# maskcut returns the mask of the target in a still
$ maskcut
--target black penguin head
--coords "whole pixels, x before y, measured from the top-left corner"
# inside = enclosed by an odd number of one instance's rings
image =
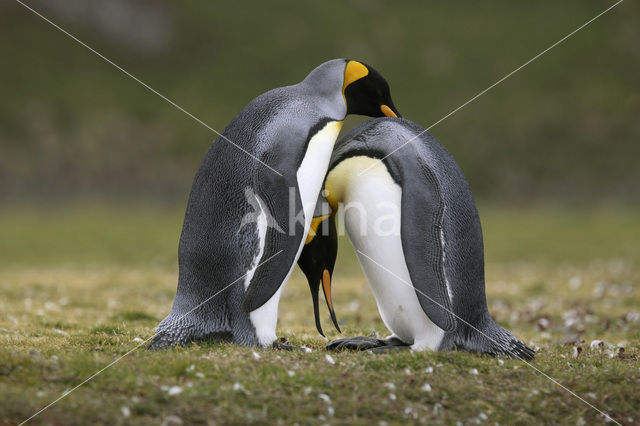
[[[389,86],[386,80],[373,68],[363,63],[352,60],[346,62],[343,87],[343,93],[347,107],[347,114],[356,114],[374,117],[390,116],[391,117],[401,117],[392,101]]]
[[[334,216],[329,214],[329,216],[313,217],[311,228],[298,262],[299,266],[307,278],[311,293],[313,304],[316,327],[320,334],[324,336],[320,322],[318,295],[321,282],[323,291],[329,312],[334,325],[339,332],[341,332],[335,314],[332,303],[331,294],[331,279],[337,255],[337,234]]]

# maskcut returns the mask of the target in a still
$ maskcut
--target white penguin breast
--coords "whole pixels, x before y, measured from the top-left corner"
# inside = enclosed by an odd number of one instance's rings
[[[304,245],[304,241],[308,232],[315,208],[316,203],[327,171],[334,145],[342,126],[342,121],[330,122],[310,139],[305,155],[297,171],[296,175],[304,213],[305,223],[305,232],[302,245]]]
[[[334,172],[343,179],[344,217],[346,230],[357,253],[359,261],[376,300],[381,317],[389,330],[404,342],[412,344],[414,349],[437,348],[444,334],[443,330],[433,324],[424,312],[417,298],[407,267],[403,251],[401,235],[401,207],[402,189],[392,178],[384,164],[375,159],[367,157],[353,157],[342,162],[332,171],[327,180],[328,187]]]
[[[273,342],[276,338],[277,313],[280,296],[290,277],[303,248],[305,240],[309,230],[311,221],[319,193],[326,174],[335,142],[342,126],[342,121],[328,122],[323,128],[310,139],[305,154],[296,174],[297,181],[304,213],[304,233],[295,258],[286,276],[273,296],[263,305],[250,313],[250,318],[255,328],[260,345],[267,346]],[[295,200],[286,200],[287,203]]]

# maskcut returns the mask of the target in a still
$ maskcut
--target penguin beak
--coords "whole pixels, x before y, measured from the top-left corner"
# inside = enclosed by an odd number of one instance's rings
[[[332,304],[331,293],[331,277],[329,271],[326,269],[324,269],[322,279],[322,285],[325,298],[331,317],[333,323],[337,330],[337,331],[341,333]],[[317,326],[319,321],[317,320]]]
[[[397,117],[397,115],[393,112],[391,108],[384,104],[380,106],[380,109],[383,114],[388,117]]]
[[[394,111],[392,108],[384,104],[380,106],[380,109],[383,114],[388,117],[401,117],[400,115],[395,112]]]
[[[318,288],[316,288],[316,292],[312,291],[312,295],[313,305],[315,320],[315,324],[318,331],[323,337],[326,337],[322,330],[319,313],[318,291],[317,293]]]

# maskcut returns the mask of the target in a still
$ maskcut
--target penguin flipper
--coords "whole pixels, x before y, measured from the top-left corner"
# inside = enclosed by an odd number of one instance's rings
[[[296,177],[281,176],[266,168],[262,168],[262,173],[258,172],[253,180],[256,193],[264,204],[263,211],[267,217],[267,227],[263,251],[256,270],[246,290],[243,307],[247,312],[251,312],[265,304],[278,290],[295,264],[297,254],[304,235],[304,216],[302,222],[298,220],[290,220],[290,203],[294,203],[293,210],[296,214],[303,211],[300,193]]]
[[[403,179],[401,226],[401,237],[404,254],[408,270],[419,301],[423,310],[432,322],[445,331],[452,331],[456,325],[451,302],[448,291],[444,268],[444,253],[442,227],[443,216],[445,207],[435,175],[423,162],[416,172],[424,175],[418,178],[408,176]],[[424,185],[425,180],[430,185]]]

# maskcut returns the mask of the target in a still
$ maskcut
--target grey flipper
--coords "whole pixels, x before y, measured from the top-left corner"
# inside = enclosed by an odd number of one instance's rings
[[[263,252],[257,268],[247,288],[243,305],[246,312],[251,312],[265,304],[278,290],[296,261],[296,256],[300,247],[304,233],[304,225],[297,220],[290,224],[290,201],[294,202],[294,216],[303,209],[300,193],[295,173],[285,173],[281,177],[265,167],[259,167],[254,179],[254,185],[256,192],[266,204],[265,208],[271,215],[279,227],[271,226],[267,229]],[[276,158],[287,159],[286,154],[281,154]],[[292,195],[295,200],[289,200]]]
[[[445,275],[442,235],[443,217],[445,206],[436,177],[423,161],[417,161],[414,168],[403,165],[400,173],[402,180],[401,236],[404,255],[409,273],[421,307],[434,324],[446,331],[455,330],[456,323]]]

